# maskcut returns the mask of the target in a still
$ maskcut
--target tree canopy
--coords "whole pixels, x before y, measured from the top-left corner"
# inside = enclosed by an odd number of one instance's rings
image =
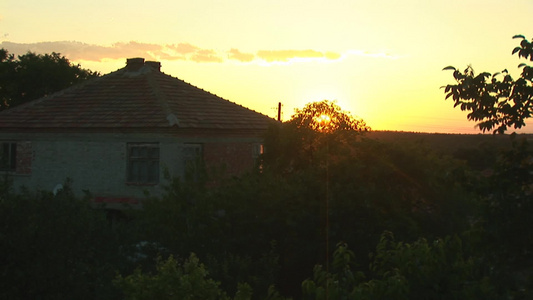
[[[58,53],[44,54],[43,55],[29,52],[16,58],[5,49],[0,49],[0,110],[4,110],[21,104],[50,94],[61,90],[78,83],[86,79],[101,75],[97,72],[81,68],[81,66],[72,64],[66,57],[62,56]]]
[[[370,127],[362,120],[352,117],[349,112],[343,111],[336,103],[326,100],[310,103],[301,109],[297,109],[290,120],[279,125],[271,127],[265,138],[265,146],[267,150],[263,156],[266,167],[274,167],[283,172],[290,170],[294,171],[316,167],[323,164],[326,154],[334,156],[337,151],[350,148],[349,144],[355,142],[365,131],[370,131]]]
[[[455,107],[459,106],[461,110],[469,112],[467,119],[478,122],[477,126],[484,132],[491,130],[495,133],[503,133],[510,127],[517,129],[525,126],[525,120],[531,117],[533,112],[533,67],[523,63],[518,66],[523,71],[515,81],[506,69],[496,73],[483,72],[476,75],[473,68],[469,66],[462,72],[451,66],[444,68],[444,70],[453,70],[453,76],[457,83],[445,86],[446,99],[452,97]],[[514,39],[521,39],[520,45],[513,49],[512,54],[516,54],[520,57],[533,61],[533,39],[531,43],[522,35],[515,35]]]
[[[342,110],[336,103],[326,100],[318,102],[307,103],[303,109],[296,109],[296,112],[288,123],[295,125],[298,128],[308,128],[316,131],[325,132],[330,132],[339,130],[356,131],[369,131],[370,128],[363,120],[352,117],[350,113]]]

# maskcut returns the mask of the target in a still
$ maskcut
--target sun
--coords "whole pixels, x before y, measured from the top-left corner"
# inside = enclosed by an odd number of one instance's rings
[[[317,119],[316,121],[321,124],[322,124],[326,125],[330,123],[331,119],[331,117],[329,115],[325,114],[321,114]]]
[[[315,125],[315,130],[317,130],[323,132],[327,131],[329,130],[329,126],[332,120],[330,115],[322,113],[322,114],[319,115],[313,118],[313,122]]]

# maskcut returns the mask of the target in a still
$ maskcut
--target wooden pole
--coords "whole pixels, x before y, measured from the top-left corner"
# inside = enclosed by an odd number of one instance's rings
[[[281,108],[282,104],[280,101],[278,104],[278,121],[281,122]]]

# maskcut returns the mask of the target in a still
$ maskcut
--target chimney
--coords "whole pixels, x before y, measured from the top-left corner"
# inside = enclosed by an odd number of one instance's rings
[[[144,58],[130,58],[128,59],[127,60],[126,67],[128,71],[138,71],[144,64]]]
[[[146,61],[145,64],[147,66],[151,69],[155,71],[156,71],[160,72],[161,64],[160,62],[154,61]]]

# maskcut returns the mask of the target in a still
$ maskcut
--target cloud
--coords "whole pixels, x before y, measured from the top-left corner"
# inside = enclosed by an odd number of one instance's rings
[[[176,45],[167,45],[166,47],[180,54],[188,54],[193,53],[199,50],[200,48],[196,46],[192,45],[188,43],[180,43]]]
[[[23,55],[29,51],[37,53],[49,53],[54,52],[59,53],[72,61],[77,61],[81,60],[90,61],[101,61],[105,59],[119,59],[135,57],[142,57],[148,60],[182,60],[198,62],[214,62],[218,63],[223,62],[222,56],[214,50],[209,49],[205,49],[186,43],[162,45],[131,41],[126,43],[122,42],[115,43],[109,46],[104,46],[71,41],[46,42],[32,43],[15,43],[4,41],[0,45],[11,53],[17,55]]]
[[[359,56],[377,58],[396,59],[400,58],[400,56],[391,54],[390,53],[380,52],[376,52],[374,53],[366,51],[356,50],[351,50],[347,51],[347,55]]]
[[[254,60],[255,59],[255,55],[250,53],[243,53],[241,52],[237,49],[232,48],[229,52],[228,50],[228,57],[231,59],[237,60],[243,62],[250,62]]]
[[[154,60],[187,61],[199,63],[222,63],[229,60],[246,63],[271,64],[286,64],[294,62],[300,62],[319,61],[332,62],[341,60],[348,56],[358,56],[389,59],[394,59],[399,57],[385,53],[371,53],[359,50],[349,50],[342,53],[327,51],[319,51],[310,49],[304,50],[258,50],[256,54],[242,52],[234,47],[228,51],[222,51],[202,48],[188,43],[166,44],[164,45],[132,41],[128,42],[118,42],[107,46],[71,41],[42,42],[34,43],[16,43],[4,41],[0,43],[0,47],[7,49],[11,54],[22,55],[29,51],[37,53],[46,53],[57,52],[73,61],[91,61],[100,62],[107,59],[115,60],[136,57],[142,57],[148,60]]]
[[[288,63],[294,61],[305,61],[322,59],[329,60],[337,60],[343,56],[338,53],[329,51],[327,52],[322,52],[310,49],[306,50],[259,50],[256,55],[249,53],[244,53],[234,48],[227,52],[229,59],[237,60],[241,62],[252,62],[257,58],[269,63]]]
[[[191,56],[191,60],[197,62],[223,62],[223,58],[217,55],[217,54],[214,50],[202,49],[197,51]]]
[[[29,43],[13,43],[5,41],[1,43],[1,47],[16,55],[23,55],[29,51],[37,53],[49,53],[54,52],[59,53],[71,60],[75,61],[79,60],[94,61],[100,61],[104,59],[119,59],[127,57],[144,57],[153,60],[162,49],[161,45],[135,42],[121,43],[116,43],[110,46],[103,46],[72,41],[49,42]]]
[[[329,51],[327,52],[325,52],[324,55],[327,59],[334,60],[340,59],[342,56],[341,54]]]
[[[313,50],[261,50],[257,52],[257,56],[262,59],[268,62],[287,62],[293,59],[302,58],[321,58],[325,57],[325,53]]]

